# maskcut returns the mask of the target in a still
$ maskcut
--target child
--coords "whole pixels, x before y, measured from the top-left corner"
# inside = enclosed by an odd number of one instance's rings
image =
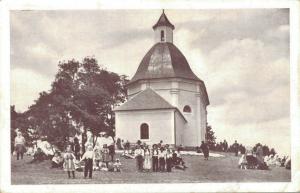
[[[101,152],[102,157],[102,161],[104,164],[105,162],[106,168],[108,168],[108,164],[110,160],[109,150],[107,146],[107,144],[104,144],[102,149]]]
[[[89,145],[87,148],[87,150],[83,155],[80,161],[81,163],[84,159],[85,163],[84,174],[84,178],[86,178],[89,173],[89,177],[91,180],[92,176],[93,166],[93,162],[94,154],[92,146]]]
[[[152,166],[153,172],[158,172],[158,158],[159,152],[156,144],[153,145],[152,158]]]
[[[149,172],[151,168],[151,155],[150,151],[149,146],[146,145],[144,151],[144,161],[143,166],[144,170]]]
[[[99,164],[101,160],[101,156],[100,149],[96,148],[94,150],[94,158],[93,162],[94,164],[93,169],[95,170],[99,170]]]
[[[46,155],[42,152],[41,148],[37,148],[37,150],[34,154],[33,156],[33,160],[32,160],[28,163],[33,163],[40,162],[44,161],[46,159]]]
[[[112,162],[108,162],[108,169],[106,169],[110,172],[114,172],[114,163]]]
[[[121,172],[121,165],[123,164],[121,164],[119,159],[116,159],[116,161],[113,166],[114,166],[114,171],[117,172]]]
[[[107,163],[101,162],[99,163],[100,167],[100,171],[108,171],[108,165],[105,164]]]
[[[165,170],[165,161],[166,153],[163,147],[161,147],[159,153],[158,157],[159,159],[159,168],[160,172],[164,172]]]
[[[138,171],[142,172],[143,170],[143,164],[144,150],[139,146],[141,145],[137,145],[137,149],[136,147],[134,154],[135,154],[135,159],[136,157]]]
[[[166,152],[166,164],[167,172],[171,172],[172,164],[172,154],[169,148],[168,148]]]
[[[240,169],[244,169],[247,170],[247,162],[245,154],[243,154],[239,161],[239,163]]]
[[[54,156],[53,156],[51,164],[51,168],[62,168],[63,166],[63,159],[60,154],[59,152],[55,152]]]
[[[71,146],[67,146],[66,149],[66,151],[64,155],[64,167],[68,174],[68,178],[72,178],[71,177],[70,173],[72,172],[72,175],[74,179],[75,177],[75,164],[74,162],[76,158],[71,149]]]

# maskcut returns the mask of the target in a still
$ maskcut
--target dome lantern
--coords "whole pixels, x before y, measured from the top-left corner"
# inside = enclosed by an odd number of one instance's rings
[[[155,43],[162,42],[168,42],[173,43],[173,31],[175,28],[173,24],[169,21],[163,10],[163,11],[159,19],[155,25],[153,27],[154,32],[155,36]]]

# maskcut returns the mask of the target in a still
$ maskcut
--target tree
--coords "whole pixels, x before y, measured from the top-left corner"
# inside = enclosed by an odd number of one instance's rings
[[[213,131],[211,126],[207,125],[206,129],[206,133],[205,138],[207,142],[207,144],[208,144],[210,148],[214,146],[216,138],[214,134],[216,133]]]
[[[60,62],[58,65],[59,69],[51,86],[51,90],[47,92],[41,92],[39,97],[26,113],[35,131],[41,136],[47,136],[47,140],[55,144],[61,149],[65,145],[61,142],[67,137],[73,135],[82,128],[85,130],[90,129],[93,134],[97,134],[101,131],[109,131],[111,134],[114,129],[114,114],[112,110],[114,106],[125,101],[127,97],[125,86],[128,81],[126,76],[117,74],[100,67],[95,58],[87,57],[81,62],[75,61],[74,59],[66,62]]]

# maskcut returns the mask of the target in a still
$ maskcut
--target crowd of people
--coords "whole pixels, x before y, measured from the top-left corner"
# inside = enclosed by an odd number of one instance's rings
[[[264,155],[263,148],[263,147],[259,142],[256,147],[256,148],[251,149],[244,151],[246,152],[241,152],[241,156],[238,164],[240,169],[257,169],[266,170],[270,168],[275,166],[284,167],[287,169],[291,169],[291,161],[289,157],[284,155],[281,159],[278,154],[275,153],[275,151],[270,151],[272,152],[268,155]]]
[[[35,144],[34,148],[28,148],[27,153],[31,154],[33,158],[30,163],[40,162],[46,159],[51,159],[51,168],[59,168],[64,169],[67,173],[69,178],[75,178],[75,171],[84,171],[84,178],[92,178],[93,171],[102,171],[121,172],[122,165],[119,159],[115,159],[115,147],[124,152],[120,155],[128,159],[135,159],[137,171],[142,172],[170,172],[174,169],[179,169],[184,170],[187,168],[181,154],[183,148],[181,145],[176,148],[167,144],[163,144],[162,140],[158,143],[150,146],[138,140],[135,144],[119,139],[115,140],[105,132],[101,132],[98,136],[93,136],[92,131],[86,131],[86,138],[77,136],[70,138],[66,138],[64,151],[61,152],[52,146],[46,141],[38,140]],[[263,147],[260,143],[253,149],[247,149],[236,141],[229,146],[225,139],[223,142],[210,145],[203,141],[200,147],[195,148],[197,153],[203,153],[205,160],[208,160],[210,150],[226,152],[233,152],[236,156],[241,155],[238,165],[242,169],[267,169],[273,166],[280,166],[290,169],[291,165],[291,160],[288,156],[280,157],[272,151],[269,155],[264,155]],[[25,139],[18,130],[14,143],[14,148],[17,156],[17,160],[22,159],[25,152],[26,152]]]
[[[162,139],[158,144],[154,144],[150,146],[145,143],[142,144],[141,141],[137,141],[137,143],[131,146],[129,142],[127,141],[119,148],[124,150],[122,156],[129,159],[136,159],[136,164],[138,172],[151,172],[149,171],[158,172],[171,172],[172,168],[184,170],[187,168],[180,153],[180,147],[176,149],[167,144],[163,144]]]
[[[47,159],[51,159],[51,164],[50,168],[60,168],[66,170],[69,178],[75,178],[75,171],[84,171],[84,178],[92,178],[93,171],[102,171],[121,172],[121,164],[120,159],[115,159],[115,146],[119,149],[123,149],[122,157],[136,159],[137,171],[142,172],[171,172],[173,168],[184,170],[187,168],[180,154],[181,147],[176,149],[160,141],[160,143],[150,146],[144,143],[143,144],[139,141],[135,144],[133,144],[128,141],[122,143],[120,147],[119,142],[122,141],[118,139],[116,145],[113,138],[103,131],[97,136],[93,136],[92,131],[87,131],[84,146],[82,143],[83,138],[77,136],[70,138],[66,138],[64,152],[54,148],[46,141],[35,142],[35,146],[32,148],[28,148],[27,153],[31,154],[34,158],[28,163],[36,163],[41,162]],[[23,159],[23,155],[26,151],[25,144],[25,139],[19,131],[15,140],[15,150],[17,154],[17,160]]]

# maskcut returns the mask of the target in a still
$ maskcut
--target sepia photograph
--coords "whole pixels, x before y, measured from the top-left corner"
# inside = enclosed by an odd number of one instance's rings
[[[112,10],[88,11],[11,11],[11,85],[11,184],[111,183],[169,183],[200,182],[265,182],[290,181],[291,177],[289,106],[289,9],[199,10],[166,10]]]
[[[133,187],[121,191],[134,191],[140,185],[165,185],[174,186],[189,184],[193,187],[210,186],[220,183],[227,184],[259,183],[267,187],[272,183],[293,183],[295,158],[292,120],[294,116],[293,98],[294,80],[291,52],[292,39],[291,32],[291,8],[282,6],[266,8],[186,8],[162,6],[150,9],[138,8],[70,9],[16,8],[8,11],[9,27],[9,64],[7,73],[10,94],[7,103],[9,118],[6,130],[7,145],[3,145],[7,152],[10,186],[23,187],[42,185],[52,187],[58,185],[112,185],[129,185]]]

